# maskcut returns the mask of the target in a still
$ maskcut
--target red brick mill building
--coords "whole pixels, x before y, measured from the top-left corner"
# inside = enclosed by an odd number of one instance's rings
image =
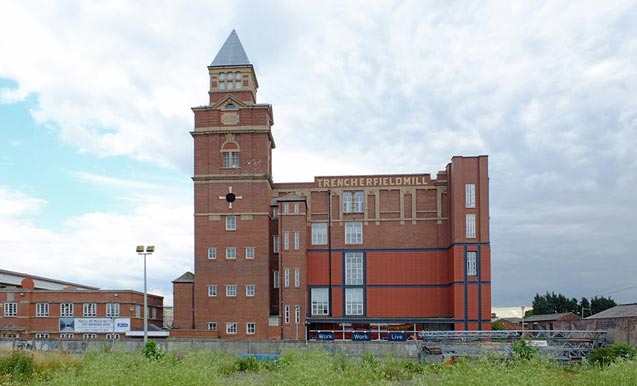
[[[209,100],[206,105],[193,108],[195,118],[194,131],[195,243],[194,274],[188,272],[174,281],[174,323],[171,336],[205,335],[242,339],[407,339],[410,332],[422,330],[473,330],[490,328],[491,305],[488,162],[487,156],[453,157],[444,170],[434,174],[339,176],[314,177],[314,182],[273,183],[272,152],[274,147],[272,105],[257,103],[257,77],[234,30],[209,67]]]

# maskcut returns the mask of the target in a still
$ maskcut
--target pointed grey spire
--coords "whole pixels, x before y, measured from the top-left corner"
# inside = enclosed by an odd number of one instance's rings
[[[225,42],[215,57],[210,66],[221,66],[244,65],[251,65],[247,56],[235,30],[233,29]]]

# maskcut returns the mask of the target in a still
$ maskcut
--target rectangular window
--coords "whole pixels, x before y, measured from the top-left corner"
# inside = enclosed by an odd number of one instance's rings
[[[235,322],[229,322],[227,323],[226,324],[226,333],[229,334],[237,334],[237,323]]]
[[[348,213],[352,212],[352,192],[343,192],[343,201],[342,199],[343,207],[343,211],[344,213]]]
[[[345,292],[346,302],[346,315],[363,315],[363,288],[346,288],[346,294]]]
[[[312,315],[329,315],[328,288],[311,288],[311,299]]]
[[[226,285],[226,296],[229,297],[236,297],[237,293],[237,285]]]
[[[284,310],[284,318],[285,324],[289,324],[290,322],[290,307],[289,305],[285,305]]]
[[[327,244],[327,223],[312,223],[312,245],[323,245]]]
[[[251,335],[255,334],[256,332],[256,323],[252,322],[247,322],[246,325],[246,334]]]
[[[354,193],[354,212],[358,212],[360,213],[364,212],[364,202],[365,196],[363,191],[358,191]]]
[[[225,217],[226,221],[226,230],[236,230],[236,224],[237,226],[236,220],[236,216],[232,215],[229,215]]]
[[[289,250],[289,231],[285,231],[284,233],[283,248],[285,250]]]
[[[230,159],[230,153],[228,152],[223,152],[223,166],[224,168],[228,168],[231,166]],[[225,87],[225,83],[221,83],[222,86]]]
[[[466,208],[475,208],[475,184],[466,184],[465,186],[465,190]]]
[[[47,333],[36,333],[35,336],[36,339],[49,339],[49,334]]]
[[[467,276],[476,276],[477,274],[477,252],[473,251],[468,251],[467,254]]]
[[[74,339],[74,334],[72,333],[61,333],[60,335],[60,339]]]
[[[227,247],[226,250],[226,259],[236,259],[236,247]]]
[[[346,252],[345,255],[345,285],[363,285],[363,252]]]
[[[238,168],[239,166],[239,153],[237,152],[232,152],[232,167],[234,168]]]
[[[109,317],[118,317],[120,314],[120,304],[118,303],[107,303],[106,306],[106,316]]]
[[[140,318],[141,316],[141,305],[137,304],[136,306],[135,304],[135,316],[136,318]]]
[[[294,203],[294,213],[297,214],[299,213],[299,205],[298,203]]]
[[[274,235],[273,238],[273,253],[278,253],[279,251],[279,237],[278,235]]]
[[[83,316],[86,317],[95,317],[96,315],[96,303],[84,303],[83,306]]]
[[[208,330],[211,331],[216,331],[218,330],[218,326],[217,322],[208,322],[207,325]]]
[[[294,248],[295,250],[299,250],[300,246],[300,233],[299,231],[295,231],[294,234]]]
[[[279,288],[280,286],[280,284],[279,271],[273,271],[273,288]]]
[[[74,315],[74,304],[72,303],[61,303],[60,306],[60,316],[63,317],[73,317]]]
[[[272,217],[273,219],[277,219],[278,217],[278,208],[273,208],[272,211]]]
[[[474,214],[466,214],[466,238],[476,238],[476,215]]]
[[[49,303],[36,303],[36,317],[48,317],[49,315]]]
[[[295,308],[295,322],[296,324],[300,324],[301,314],[300,310],[300,306],[298,305],[296,305]]]
[[[106,340],[119,340],[120,338],[120,334],[106,334]]]
[[[4,317],[16,317],[17,315],[17,308],[18,304],[16,303],[4,303]]]
[[[289,212],[289,203],[284,203],[283,206],[283,213],[288,214]]]
[[[363,237],[362,230],[362,222],[345,222],[345,244],[362,244]]]
[[[208,295],[209,297],[213,297],[217,296],[217,285],[209,285],[208,288]]]
[[[84,334],[83,335],[83,339],[86,340],[92,340],[97,338],[97,335],[93,333],[93,334],[86,333]]]
[[[246,247],[245,250],[245,258],[248,259],[254,259],[255,257],[255,248],[253,247]]]
[[[216,247],[209,247],[208,250],[208,259],[213,259],[213,260],[217,258],[216,249]]]
[[[289,268],[285,268],[284,271],[284,287],[289,287],[290,273]]]
[[[253,284],[250,284],[246,285],[246,296],[249,297],[254,297],[255,295],[255,285]]]
[[[300,285],[300,268],[295,268],[294,281],[295,287],[299,287]]]

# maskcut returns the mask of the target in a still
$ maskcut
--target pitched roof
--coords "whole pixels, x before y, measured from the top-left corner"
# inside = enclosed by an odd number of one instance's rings
[[[245,65],[249,65],[251,64],[247,56],[234,28],[213,60],[210,66],[222,66]]]
[[[637,303],[633,303],[631,304],[626,304],[618,305],[588,317],[585,319],[593,319],[614,318],[629,317],[633,317],[637,316]]]
[[[572,315],[574,316],[578,316],[570,312],[565,313],[543,314],[537,315],[533,315],[524,319],[525,323],[532,322],[553,321],[558,320],[566,316]]]
[[[173,279],[173,283],[194,283],[194,274],[188,271],[189,272],[186,272],[178,278],[174,280]]]

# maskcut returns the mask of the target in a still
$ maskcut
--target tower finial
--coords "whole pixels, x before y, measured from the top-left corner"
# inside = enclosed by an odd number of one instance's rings
[[[251,64],[234,28],[215,57],[210,66],[224,66],[245,65],[249,65]]]

